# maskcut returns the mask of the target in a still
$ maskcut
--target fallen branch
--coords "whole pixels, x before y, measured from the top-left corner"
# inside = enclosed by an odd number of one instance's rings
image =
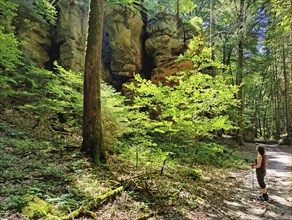
[[[154,213],[147,213],[149,214],[144,214],[140,216],[133,219],[134,220],[145,220],[149,218],[154,216]]]
[[[121,186],[113,190],[111,190],[104,194],[90,201],[89,204],[82,206],[72,212],[66,216],[60,218],[63,220],[66,220],[73,219],[83,213],[91,214],[89,215],[94,215],[94,213],[89,210],[91,210],[98,207],[100,205],[108,198],[113,196],[121,192],[124,188],[125,187]]]

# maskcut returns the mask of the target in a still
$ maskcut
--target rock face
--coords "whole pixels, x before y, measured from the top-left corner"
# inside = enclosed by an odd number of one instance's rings
[[[105,8],[103,46],[103,56],[104,70],[103,79],[112,84],[119,90],[122,88],[122,84],[132,79],[134,73],[141,73],[155,82],[165,81],[165,77],[173,74],[179,71],[193,68],[193,64],[189,61],[175,62],[178,55],[184,51],[187,47],[188,40],[196,34],[193,30],[186,26],[178,23],[175,15],[168,15],[162,14],[157,16],[155,20],[147,22],[142,15],[142,10],[140,6],[136,6],[135,10],[129,8],[118,4],[110,4]],[[78,70],[82,69],[84,61],[85,45],[84,45],[87,27],[88,9],[88,4],[80,4],[75,1],[69,4],[66,0],[62,0],[59,7],[59,12],[57,33],[57,45],[60,45],[60,62],[65,68],[69,69]]]
[[[52,44],[51,43],[50,37],[51,35],[50,30],[50,26],[47,24],[41,24],[38,22],[28,19],[24,19],[20,21],[19,22],[19,23],[17,31],[18,36],[21,38],[24,43],[23,48],[24,46],[24,56],[31,61],[36,65],[40,67],[45,67],[50,60],[49,52]]]
[[[106,68],[110,73],[114,84],[119,87],[120,86],[118,81],[127,81],[128,79],[133,77],[133,73],[142,71],[143,59],[144,54],[143,49],[144,25],[142,16],[139,10],[132,10],[121,5],[111,5],[106,8],[105,13],[104,40],[104,47],[103,51],[104,59],[104,63]]]
[[[196,34],[194,31],[179,23],[174,15],[159,14],[154,20],[147,21],[141,6],[136,5],[135,9],[118,4],[108,4],[105,9],[104,23],[103,56],[104,70],[103,79],[113,85],[120,90],[125,82],[130,81],[133,77],[133,73],[140,73],[155,82],[164,81],[166,76],[172,75],[178,71],[194,68],[192,63],[187,61],[179,62],[175,62],[177,56],[187,48],[187,43],[190,38]],[[36,62],[37,66],[42,67],[52,67],[52,63],[55,59],[66,69],[70,69],[74,71],[83,71],[85,58],[89,5],[89,0],[59,0],[57,4],[58,15],[55,27],[46,26],[42,26],[38,23],[29,20],[25,20],[19,31],[21,36],[26,39],[28,43],[26,47],[28,57]]]
[[[89,4],[89,0],[62,0],[57,4],[58,14],[57,24],[56,26],[54,42],[55,48],[54,50],[56,54],[52,54],[59,62],[65,69],[70,69],[74,71],[83,71],[83,69],[85,58],[86,39],[87,35],[88,18]]]
[[[175,15],[169,15],[161,14],[154,20],[149,22],[147,26],[147,35],[148,37],[145,43],[145,49],[148,57],[151,57],[153,60],[153,69],[151,74],[151,78],[154,83],[161,82],[165,82],[165,77],[172,75],[179,71],[193,68],[193,64],[189,61],[185,61],[177,62],[175,61],[178,55],[180,54],[187,48],[187,44],[190,38],[194,35],[194,31],[192,34],[190,30],[186,29],[183,24],[179,24]]]

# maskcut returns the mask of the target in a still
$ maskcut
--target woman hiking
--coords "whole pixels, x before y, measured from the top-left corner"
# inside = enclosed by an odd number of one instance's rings
[[[268,160],[267,157],[267,155],[265,153],[265,148],[263,145],[259,145],[257,148],[258,155],[257,156],[256,163],[251,164],[251,167],[256,169],[256,174],[258,183],[261,188],[262,194],[263,195],[258,198],[263,201],[268,201],[269,197],[268,198],[267,190],[265,182],[266,169]]]

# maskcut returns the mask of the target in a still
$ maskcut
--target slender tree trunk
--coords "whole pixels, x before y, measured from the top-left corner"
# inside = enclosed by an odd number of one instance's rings
[[[266,129],[267,125],[266,120],[267,120],[266,115],[266,110],[264,111],[263,124],[263,136],[266,141],[267,136]]]
[[[224,38],[223,49],[223,61],[222,61],[224,65],[226,65],[228,69],[225,69],[224,67],[223,72],[224,72],[228,70],[229,74],[232,76],[232,69],[230,64],[231,62],[231,57],[233,49],[233,47],[234,46],[230,47],[227,46],[228,40],[225,36]],[[231,77],[231,84],[234,85],[234,82],[233,77]]]
[[[215,43],[215,8],[215,0],[211,0],[210,3],[210,46],[212,49],[211,56],[211,60],[215,61],[215,47],[214,49]],[[212,66],[212,72],[211,74],[213,77],[217,75],[217,70],[215,66]]]
[[[262,137],[263,135],[262,127],[261,118],[258,119],[259,133],[259,137]]]
[[[84,95],[83,118],[83,141],[81,151],[87,153],[92,159],[94,163],[98,164],[106,162],[106,157],[103,145],[103,140],[101,120],[101,111],[100,82],[102,66],[101,65],[102,36],[103,26],[103,0],[91,0],[90,7],[89,19],[89,23],[86,54],[85,60],[84,83]]]
[[[255,137],[257,137],[257,120],[258,114],[257,116],[258,109],[257,94],[256,88],[254,84],[253,93],[254,94],[252,98],[253,114],[253,122],[252,120],[254,132]]]
[[[177,21],[178,26],[180,22],[180,0],[178,0],[176,1],[177,13],[176,15]]]
[[[288,136],[291,140],[292,143],[292,48],[291,43],[288,47],[290,51],[290,70],[287,75],[288,77],[287,81],[288,91],[288,109],[290,113],[289,116],[289,123]],[[292,42],[292,34],[290,31],[290,42]]]
[[[244,35],[242,32],[238,45],[238,67],[236,84],[239,85],[241,85],[239,89],[238,93],[238,97],[237,97],[240,101],[239,111],[238,128],[239,126],[238,135],[238,141],[240,145],[243,145],[244,143],[243,136],[244,132],[243,121],[244,100],[243,99],[243,86],[240,84],[242,84],[243,78],[243,50],[244,46],[243,41]],[[240,30],[241,33],[243,28],[244,16],[244,0],[240,0],[240,16],[239,20],[241,25]]]
[[[225,36],[223,40],[222,51],[222,62],[225,66],[226,65],[227,55],[226,41]],[[227,70],[224,68],[223,71],[224,72]]]
[[[258,117],[258,102],[257,104],[255,99],[255,104],[254,115],[253,120],[254,122],[255,134],[256,139],[258,136],[259,124],[257,119]]]
[[[229,48],[228,56],[227,57],[226,64],[228,67],[229,75],[232,76],[233,74],[231,63],[231,59],[233,48],[232,46],[231,48]],[[231,84],[233,85],[235,84],[234,79],[235,78],[231,77]]]
[[[276,57],[274,58],[273,67],[274,82],[275,92],[275,130],[276,134],[275,136],[278,140],[280,137],[280,121],[279,114],[280,116],[279,101],[280,103],[279,96],[279,90],[278,79],[277,72],[278,70],[276,62]]]
[[[290,113],[291,109],[289,112],[289,82],[286,64],[286,57],[284,44],[282,48],[282,52],[283,70],[284,80],[285,102],[285,109],[286,127],[286,131],[289,138],[291,125],[290,118]]]
[[[243,43],[244,42],[240,41],[238,47],[238,66],[237,81],[237,85],[241,85],[241,86],[238,92],[238,99],[240,100],[239,113],[238,128],[239,126],[238,136],[238,140],[241,145],[243,145],[243,134],[244,130],[243,125],[243,112],[244,108],[243,97],[243,86],[240,84],[242,84],[243,76]]]

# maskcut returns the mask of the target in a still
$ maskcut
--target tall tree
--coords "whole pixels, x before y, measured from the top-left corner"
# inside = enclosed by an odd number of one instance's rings
[[[243,50],[244,46],[243,39],[244,36],[243,31],[243,25],[245,17],[244,6],[244,0],[240,0],[240,12],[239,16],[240,28],[240,34],[238,46],[238,67],[236,84],[239,85],[241,85],[243,80]],[[238,135],[238,140],[241,145],[243,145],[243,129],[244,131],[243,124],[243,90],[242,86],[241,86],[238,92],[238,98],[241,102],[240,101],[239,113],[238,128],[239,126]]]
[[[272,77],[273,75],[272,82],[274,83],[276,100],[275,101],[275,109],[273,117],[276,119],[275,128],[274,132],[276,137],[280,137],[280,134],[288,133],[287,141],[292,140],[292,122],[291,120],[292,116],[291,105],[292,96],[291,98],[292,91],[291,87],[292,77],[291,73],[292,67],[290,64],[289,59],[292,55],[291,41],[286,39],[291,39],[292,28],[291,24],[292,20],[292,16],[291,12],[292,8],[292,2],[289,0],[285,0],[281,1],[277,0],[271,0],[270,3],[266,7],[269,14],[269,21],[267,29],[267,33],[265,41],[265,47],[273,54],[270,58],[272,62],[270,62],[273,68],[269,68],[273,71]]]
[[[286,130],[288,135],[290,135],[290,129],[292,125],[291,126],[290,112],[291,110],[289,111],[290,104],[288,103],[290,102],[289,97],[290,86],[289,83],[289,76],[287,72],[286,59],[285,49],[284,44],[282,48],[283,62],[283,66],[284,84],[284,89],[285,95],[284,93],[285,99],[285,108],[286,126]]]
[[[214,50],[215,42],[215,0],[211,0],[210,3],[210,47],[212,48],[211,57],[212,60],[215,61],[215,48]],[[217,72],[216,67],[214,66],[212,66],[212,76],[216,76]]]
[[[180,0],[176,0],[176,7],[177,5],[176,13],[177,21],[179,24],[180,14]]]
[[[91,0],[90,6],[88,34],[87,41],[87,45],[85,61],[84,80],[84,91],[83,124],[83,141],[81,151],[87,153],[92,159],[95,164],[99,164],[102,162],[106,162],[106,157],[104,148],[103,144],[103,140],[101,118],[101,101],[100,82],[102,66],[101,63],[102,39],[103,23],[103,0]]]

